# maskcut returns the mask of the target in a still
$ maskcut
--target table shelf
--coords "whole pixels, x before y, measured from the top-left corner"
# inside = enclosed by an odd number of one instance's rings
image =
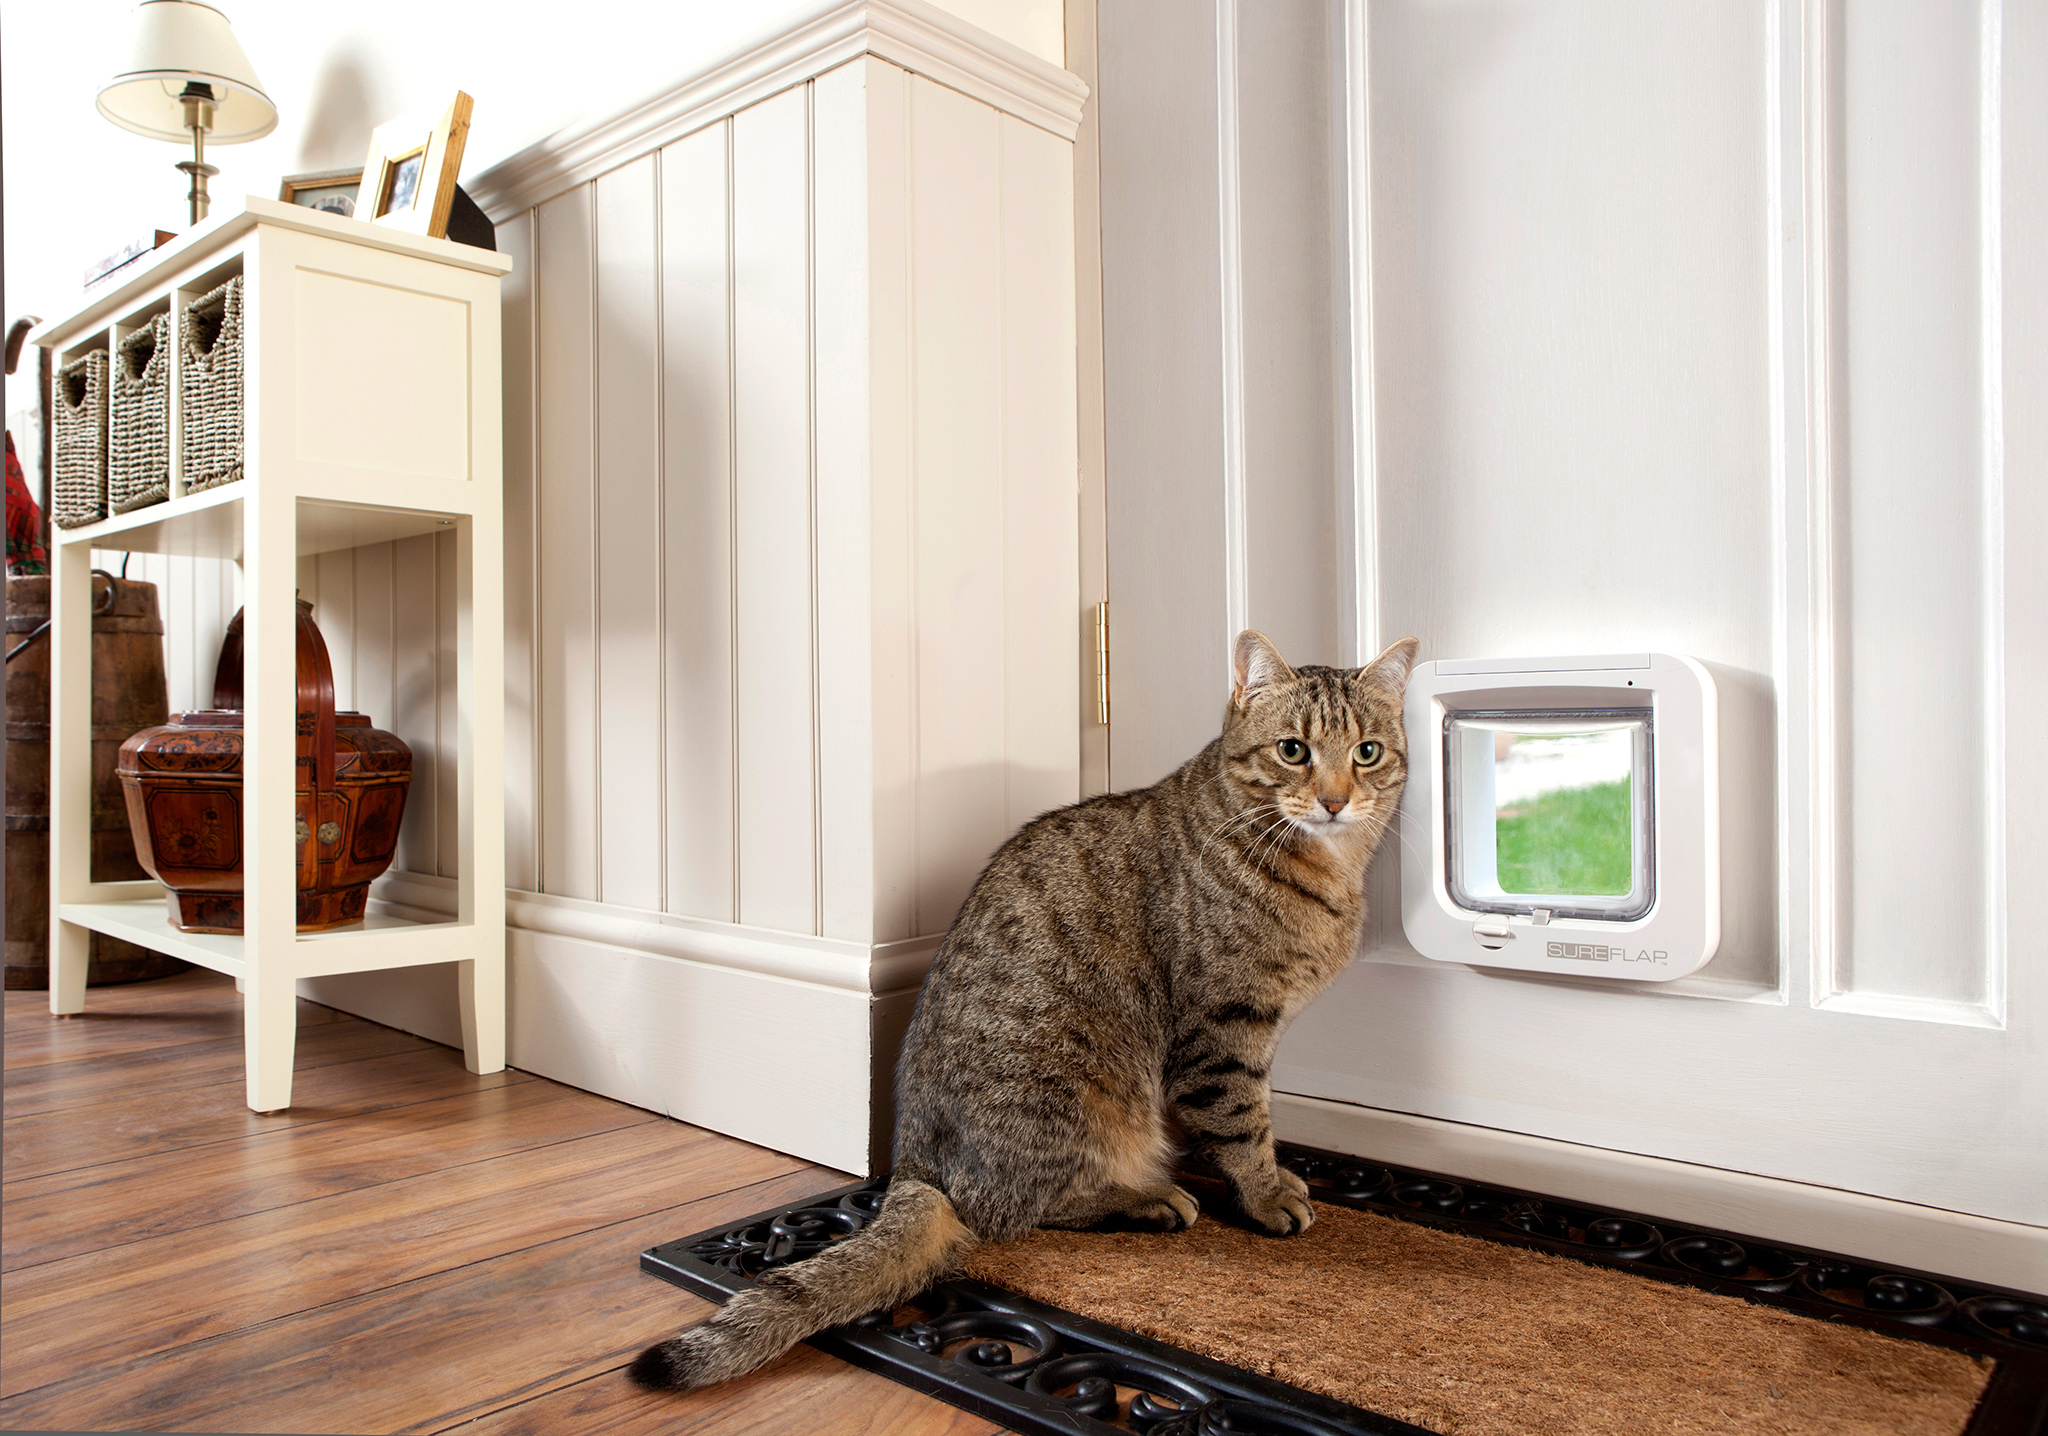
[[[318,976],[337,971],[380,970],[448,961],[469,948],[475,926],[451,920],[423,921],[386,912],[371,911],[361,923],[328,932],[298,934],[295,968],[299,976]],[[167,898],[63,904],[58,915],[63,921],[239,978],[244,974],[246,937],[236,934],[191,933],[178,930],[167,917]]]
[[[78,544],[90,549],[169,554],[240,562],[245,524],[240,483],[165,501],[84,526],[56,531],[59,548]],[[297,497],[295,556],[301,558],[444,531],[457,525],[462,514],[424,508],[397,508],[301,496]]]
[[[243,990],[249,1106],[267,1112],[290,1106],[298,981],[309,977],[458,963],[466,1064],[480,1074],[504,1067],[503,655],[501,411],[498,283],[510,262],[498,255],[253,198],[160,252],[121,287],[38,329],[32,339],[62,357],[116,344],[123,332],[157,312],[173,313],[236,274],[243,284],[241,479],[188,494],[183,486],[183,400],[173,365],[168,499],[55,533],[51,590],[51,1012],[83,1012],[88,934],[99,931],[236,977]],[[422,920],[375,902],[364,922],[322,934],[296,932],[296,566],[301,557],[449,531],[457,549],[456,778],[458,920]],[[152,885],[90,882],[91,553],[94,548],[207,557],[240,564],[244,598],[243,935],[180,932]]]

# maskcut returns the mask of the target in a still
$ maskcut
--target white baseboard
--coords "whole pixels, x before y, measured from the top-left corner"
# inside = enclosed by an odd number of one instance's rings
[[[857,1175],[873,1171],[876,1143],[887,1149],[888,1114],[876,1112],[876,1079],[886,1082],[891,1062],[872,1059],[877,1026],[901,1028],[903,998],[869,996],[578,939],[515,929],[508,932],[507,1061],[514,1068]],[[311,1000],[457,1048],[461,1044],[453,964],[309,979],[298,990]]]
[[[511,893],[507,977],[507,1061],[515,1068],[858,1175],[887,1164],[894,1057],[936,939],[874,947],[689,920]],[[299,984],[306,998],[449,1046],[461,1046],[454,966],[450,964],[310,979]],[[452,883],[395,873],[376,890],[379,905],[428,919],[452,912]]]
[[[1282,1139],[1477,1181],[1541,1192],[1565,1199],[1850,1255],[1873,1263],[1893,1265],[2033,1292],[2048,1292],[2048,1228],[2001,1221],[1828,1188],[1292,1094],[1275,1093],[1273,1100],[1274,1131]]]

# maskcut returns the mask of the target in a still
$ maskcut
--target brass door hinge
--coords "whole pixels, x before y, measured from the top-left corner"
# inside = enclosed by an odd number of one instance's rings
[[[1105,727],[1110,724],[1109,672],[1109,654],[1107,600],[1102,600],[1095,607],[1095,640],[1097,722]]]

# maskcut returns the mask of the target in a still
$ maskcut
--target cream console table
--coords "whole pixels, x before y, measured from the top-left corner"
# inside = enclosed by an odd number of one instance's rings
[[[290,1106],[299,978],[458,961],[464,1052],[471,1072],[504,1067],[503,652],[500,281],[511,261],[489,252],[253,197],[160,250],[138,274],[35,333],[61,366],[170,312],[175,327],[185,305],[240,274],[243,282],[243,479],[188,493],[180,462],[177,356],[170,376],[172,459],[168,500],[55,533],[52,593],[50,1006],[59,1015],[84,1011],[89,930],[104,932],[236,977],[244,992],[248,1106],[266,1112]],[[452,921],[414,922],[377,909],[358,927],[304,936],[296,931],[295,814],[295,570],[298,557],[450,529],[457,535],[459,903]],[[163,890],[153,883],[93,883],[89,870],[91,758],[90,552],[94,547],[235,559],[242,567],[245,617],[244,935],[182,934],[169,921]]]

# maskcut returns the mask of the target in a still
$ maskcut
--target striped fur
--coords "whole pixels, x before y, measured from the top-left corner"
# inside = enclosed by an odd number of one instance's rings
[[[1038,1226],[1089,1227],[1112,1218],[1172,1231],[1193,1224],[1197,1205],[1170,1177],[1179,1150],[1202,1151],[1230,1177],[1242,1213],[1276,1237],[1304,1231],[1313,1218],[1303,1182],[1274,1163],[1268,1072],[1281,1031],[1350,961],[1364,916],[1363,874],[1381,836],[1393,822],[1407,768],[1401,704],[1417,641],[1406,638],[1363,669],[1290,668],[1264,636],[1248,630],[1235,645],[1235,682],[1221,737],[1152,788],[1094,798],[1029,822],[992,858],[937,951],[899,1061],[895,1179],[879,1220],[817,1257],[769,1277],[701,1325],[643,1354],[632,1374],[646,1385],[693,1388],[751,1370],[817,1330],[908,1299],[950,1269],[974,1243],[1009,1241]]]

